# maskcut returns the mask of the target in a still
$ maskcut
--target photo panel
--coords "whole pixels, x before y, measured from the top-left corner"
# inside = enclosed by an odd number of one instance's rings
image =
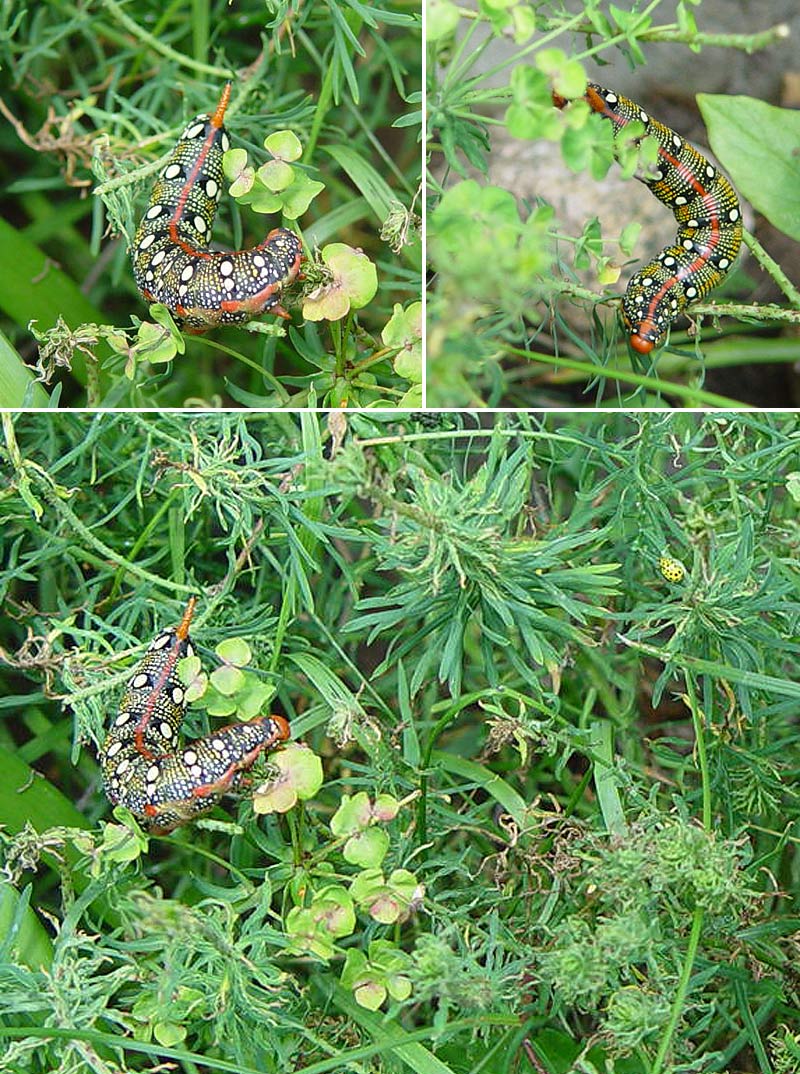
[[[797,92],[792,81],[800,16],[792,3],[763,7],[673,2],[623,6],[571,3],[457,5],[446,0],[430,4],[427,22],[427,249],[430,273],[427,303],[427,370],[430,407],[620,407],[770,408],[797,405],[800,308],[800,225],[794,212],[797,165],[791,155],[800,135]]]
[[[4,345],[0,359],[0,407],[123,408],[268,408],[421,406],[422,396],[421,84],[422,80],[421,10],[417,0],[376,5],[238,2],[160,4],[89,0],[74,12],[57,2],[7,12],[11,27],[0,45],[8,89],[3,91],[2,261],[0,265],[0,314]]]
[[[0,497],[0,766],[1,1060],[4,1070],[174,1070],[435,1071],[439,1074],[716,1069],[745,1074],[758,1047],[776,1072],[795,1044],[797,718],[799,698],[797,416],[783,413],[337,412],[311,413],[20,413],[3,417],[4,496]]]

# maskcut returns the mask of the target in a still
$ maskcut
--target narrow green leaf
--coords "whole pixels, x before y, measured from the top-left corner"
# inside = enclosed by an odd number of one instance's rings
[[[383,223],[389,213],[391,204],[398,199],[387,183],[374,167],[369,163],[355,150],[348,146],[330,146],[325,149],[337,162],[367,201],[379,222]]]
[[[431,756],[432,763],[440,765],[448,772],[482,787],[485,792],[493,797],[513,818],[518,825],[524,826],[526,822],[527,807],[525,801],[506,781],[490,772],[482,764],[439,750],[433,750]]]

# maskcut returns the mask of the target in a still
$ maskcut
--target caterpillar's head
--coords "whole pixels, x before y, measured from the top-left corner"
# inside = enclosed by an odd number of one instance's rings
[[[643,317],[635,297],[633,301],[634,305],[633,309],[629,309],[629,292],[623,297],[623,318],[629,334],[629,341],[633,350],[640,354],[646,355],[653,351],[658,344],[667,326],[649,315]]]
[[[630,338],[631,347],[638,353],[643,354],[648,354],[655,348],[658,337],[653,338],[653,330],[642,326],[640,331],[632,332]]]
[[[659,259],[652,262],[632,276],[622,300],[622,313],[632,349],[641,354],[649,354],[660,342],[668,327],[686,305],[686,297],[678,279],[671,268],[662,262],[662,254]]]

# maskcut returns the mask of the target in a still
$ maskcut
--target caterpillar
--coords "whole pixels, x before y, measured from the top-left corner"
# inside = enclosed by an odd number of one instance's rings
[[[679,225],[675,243],[665,248],[630,279],[622,302],[623,318],[633,350],[646,355],[655,348],[670,325],[687,305],[702,298],[722,281],[736,257],[741,244],[742,230],[740,207],[736,194],[728,179],[692,146],[630,99],[594,83],[588,83],[584,99],[594,111],[613,123],[615,136],[634,120],[644,125],[644,136],[653,136],[658,144],[658,164],[653,173],[637,177],[649,187],[658,199],[670,207]],[[561,109],[569,102],[554,92],[553,103]]]
[[[130,677],[118,713],[113,720],[99,754],[105,792],[112,804],[126,806],[145,829],[155,834],[167,834],[175,828],[211,810],[225,794],[241,788],[244,773],[250,769],[261,752],[290,737],[288,724],[283,717],[272,715],[226,726],[200,739],[182,744],[180,730],[186,709],[185,692],[176,670],[182,657],[194,655],[188,631],[197,599],[191,598],[179,626],[158,634]]]
[[[222,157],[230,142],[222,120],[231,95],[231,82],[227,82],[214,114],[198,114],[185,128],[155,184],[148,205],[135,234],[132,249],[134,276],[138,290],[148,302],[162,302],[189,333],[200,334],[220,324],[243,324],[263,312],[289,317],[279,302],[280,290],[298,275],[302,248],[297,234],[283,227],[272,230],[263,242],[253,248],[231,252],[211,252],[208,247],[223,177]]]

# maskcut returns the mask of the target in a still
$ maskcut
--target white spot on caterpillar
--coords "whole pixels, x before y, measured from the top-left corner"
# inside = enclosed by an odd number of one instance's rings
[[[194,274],[195,270],[193,264],[188,264],[183,270],[181,274],[181,280],[186,281],[190,280]]]
[[[196,778],[200,778],[203,774],[202,769],[200,765],[192,765],[189,770],[191,775],[192,775]]]
[[[153,764],[147,771],[146,776],[146,781],[149,783],[154,783],[158,779],[159,775],[159,769],[158,765]]]
[[[125,725],[131,718],[131,713],[127,712],[121,712],[117,717],[115,721],[115,726],[120,727]]]
[[[206,193],[209,198],[215,198],[219,191],[218,183],[212,179],[207,179],[205,186]]]
[[[177,686],[172,689],[172,699],[175,704],[179,705],[183,702],[184,696],[184,692],[182,688]]]
[[[230,260],[225,260],[220,263],[219,271],[221,276],[226,277],[232,275],[234,268],[233,264]]]
[[[682,140],[678,135],[673,132],[672,135],[672,140],[674,145],[677,149],[681,148],[683,144]]]
[[[185,296],[188,291],[188,286],[185,284],[181,284],[178,289],[178,295],[181,297]]]
[[[159,204],[155,204],[149,208],[145,216],[146,219],[153,219],[157,218],[161,214],[163,210],[163,206]]]
[[[715,174],[715,169],[708,163],[705,168],[705,173],[708,178],[714,178]]]
[[[155,267],[165,260],[166,252],[164,249],[160,249],[154,254],[150,263],[151,267]],[[169,634],[160,639],[159,639],[157,645],[155,642],[153,648],[161,649],[167,645],[169,641]]]
[[[204,234],[207,229],[207,225],[205,219],[199,215],[195,215],[193,222],[196,229],[200,234]]]
[[[661,259],[665,267],[671,267],[675,266],[676,262],[674,257],[670,256],[666,256]]]
[[[149,248],[155,240],[155,233],[150,233],[144,237],[139,245],[139,250],[143,251]]]
[[[115,773],[119,776],[123,775],[126,770],[130,767],[130,763],[128,759],[124,758],[118,765],[115,770]]]
[[[657,169],[653,172],[652,177],[653,181],[657,182],[663,180],[663,172]]]
[[[223,152],[227,152],[230,147],[230,142],[226,132],[223,130],[221,137],[221,145]]]
[[[173,736],[173,731],[171,726],[167,721],[162,721],[159,726],[159,730],[163,738],[169,739]]]
[[[234,278],[230,277],[223,280],[223,285],[225,289],[229,292],[233,290],[235,286]]]
[[[700,226],[698,221],[695,219],[687,221],[685,226],[692,228],[696,228]]]
[[[717,264],[720,269],[727,269],[731,263],[728,258],[723,257],[718,260]]]
[[[182,171],[181,167],[178,163],[174,163],[167,166],[163,173],[163,177],[168,180],[174,179],[181,175]]]
[[[122,749],[123,745],[122,741],[117,740],[111,745],[106,752],[106,758],[111,759]]]
[[[685,289],[685,293],[687,298],[691,299],[696,297],[698,292],[696,288],[692,285],[691,285]]]
[[[253,258],[253,262],[257,267],[261,268],[266,264],[265,260],[261,254],[255,254]]]
[[[148,675],[144,673],[139,673],[131,681],[130,686],[134,689],[142,689],[142,688],[150,685],[150,679]]]
[[[151,282],[154,278],[154,273],[151,271],[147,271],[145,275],[145,279],[147,282]]]
[[[614,105],[618,103],[618,97],[613,92],[607,91],[605,94],[605,99],[610,105]]]
[[[685,239],[682,244],[683,247],[688,250],[691,250],[695,247],[691,239]]]
[[[651,287],[654,282],[653,277],[644,277],[641,282],[644,287]]]
[[[196,752],[190,749],[184,752],[183,757],[185,764],[190,766],[196,764],[198,759]]]
[[[201,121],[201,117],[198,117],[199,122],[195,121],[186,128],[182,137],[188,139],[192,139],[198,137],[205,129],[205,121],[207,117],[203,116]]]
[[[728,213],[729,221],[734,222],[738,221],[740,215],[738,209],[733,209]]]
[[[218,738],[213,738],[210,743],[212,748],[218,752],[222,753],[226,752],[226,745],[224,741]]]
[[[190,642],[187,641],[186,648],[186,656],[194,656],[195,652]]]
[[[644,110],[640,109],[639,117],[643,123],[647,124],[649,121],[649,116]]]
[[[683,205],[687,204],[687,198],[681,195],[675,197],[674,202],[677,205]]]

